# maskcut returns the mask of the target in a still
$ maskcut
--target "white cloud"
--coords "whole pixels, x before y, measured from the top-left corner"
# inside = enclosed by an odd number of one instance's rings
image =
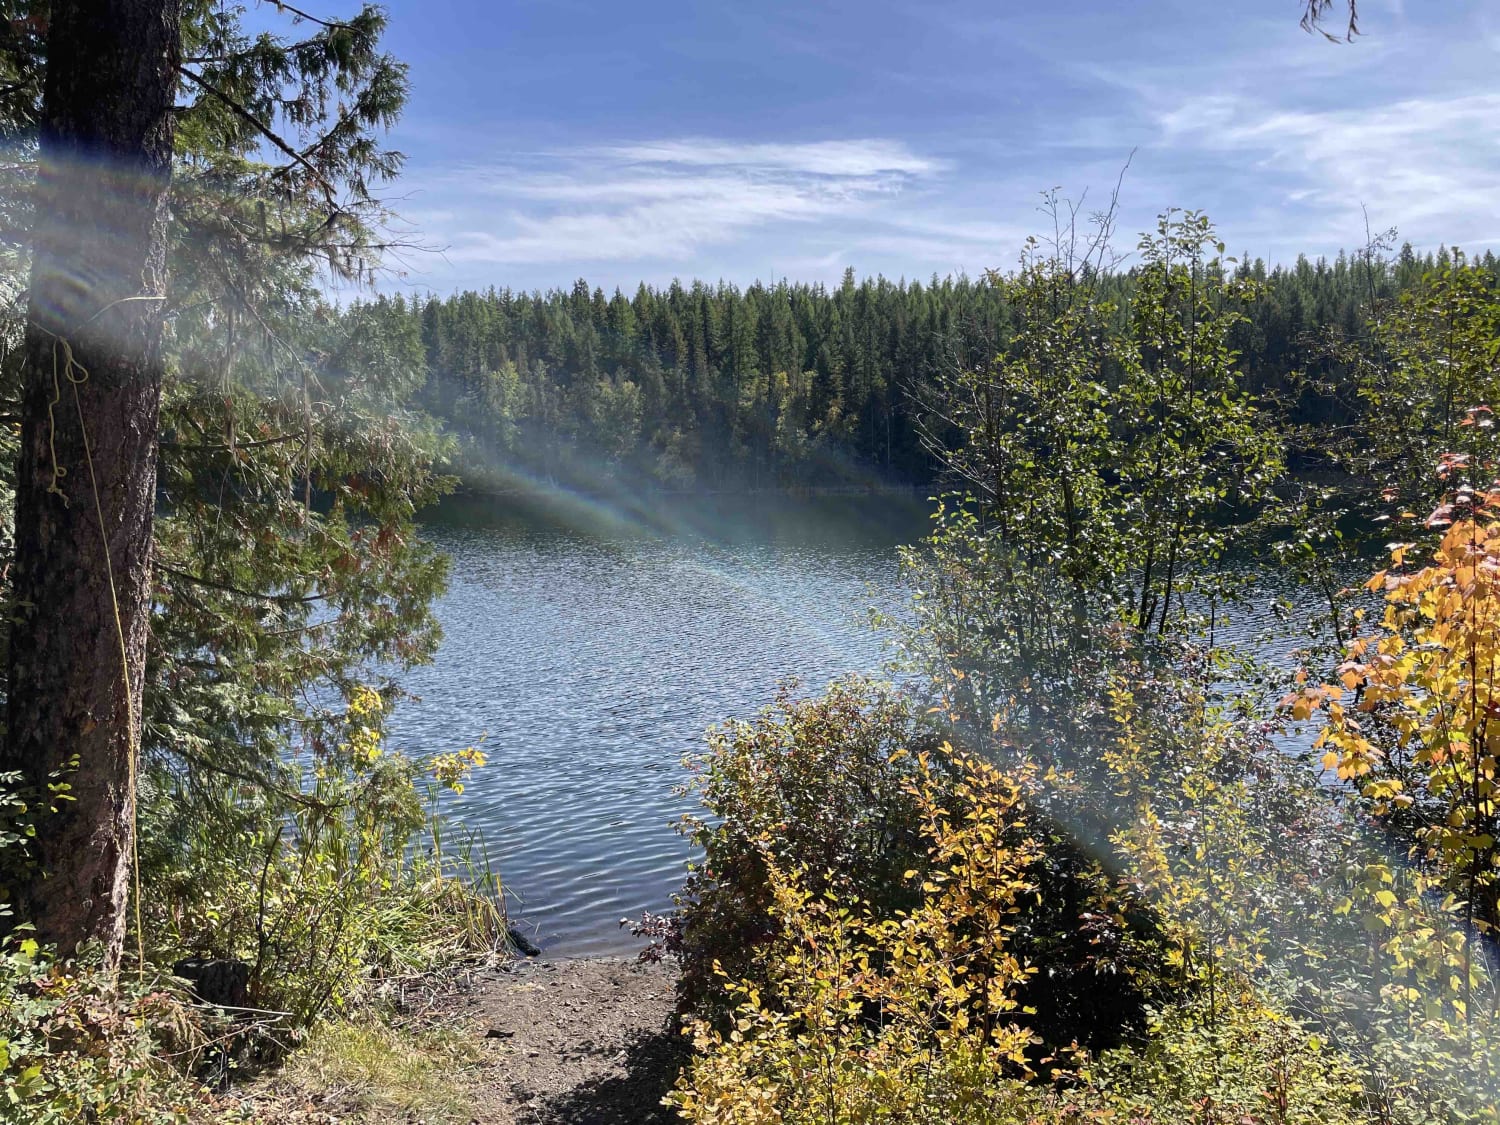
[[[527,164],[467,168],[449,177],[446,184],[511,204],[504,210],[469,211],[461,222],[450,225],[449,261],[503,265],[685,258],[707,246],[731,242],[767,225],[867,217],[911,186],[940,172],[946,165],[896,142],[876,139],[789,144],[745,144],[709,139],[675,139],[572,150],[534,158]]]
[[[509,216],[501,233],[479,230],[462,231],[448,256],[457,262],[532,263],[686,257],[705,245],[729,241],[762,224],[779,221],[800,221],[852,211],[839,201],[775,185],[747,190],[725,190],[714,184],[705,184],[701,193],[685,192],[668,199],[639,202],[611,210],[570,211],[536,218],[517,211]]]
[[[703,138],[691,138],[606,147],[598,151],[631,163],[768,169],[828,177],[868,177],[892,174],[921,175],[943,170],[945,163],[916,154],[899,141],[869,139],[788,144],[742,144]]]
[[[1417,241],[1441,240],[1467,242],[1488,237],[1500,169],[1500,94],[1471,94],[1447,97],[1422,97],[1345,109],[1289,110],[1234,96],[1200,98],[1160,116],[1163,143],[1170,148],[1213,155],[1238,165],[1268,198],[1309,205],[1314,215],[1287,215],[1289,221],[1304,225],[1322,215],[1343,215],[1364,205],[1377,227],[1398,222],[1403,233]]]

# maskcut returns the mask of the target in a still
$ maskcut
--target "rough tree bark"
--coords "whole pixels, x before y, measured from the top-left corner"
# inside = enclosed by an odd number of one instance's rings
[[[125,933],[135,796],[132,785],[150,608],[149,581],[159,415],[167,205],[174,133],[173,108],[180,54],[181,0],[58,0],[50,12],[22,413],[22,445],[17,470],[16,552],[12,575],[16,611],[10,647],[6,734],[0,767],[23,772],[38,832],[30,864],[12,884],[19,918],[35,924],[39,938],[69,952],[86,939],[102,940],[110,966],[118,963]],[[69,784],[68,801],[47,799],[53,780]]]

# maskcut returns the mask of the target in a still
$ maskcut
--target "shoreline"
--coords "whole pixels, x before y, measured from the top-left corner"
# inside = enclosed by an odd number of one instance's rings
[[[675,965],[644,965],[632,957],[586,957],[569,960],[541,957],[514,961],[474,978],[473,987],[442,1002],[435,1011],[439,1018],[465,1020],[482,1039],[485,1059],[469,1083],[475,1106],[474,1121],[483,1125],[659,1125],[678,1119],[662,1102],[689,1053],[676,1022]]]

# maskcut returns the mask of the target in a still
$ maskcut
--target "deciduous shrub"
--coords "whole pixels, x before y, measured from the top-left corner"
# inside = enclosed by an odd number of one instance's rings
[[[772,867],[800,872],[798,885],[810,895],[864,903],[872,918],[894,919],[919,904],[922,877],[939,858],[932,851],[931,806],[962,802],[964,774],[939,736],[922,723],[910,698],[860,679],[837,682],[820,698],[795,700],[786,689],[776,704],[750,723],[731,723],[711,734],[708,752],[693,761],[697,771],[692,788],[708,811],[685,822],[704,855],[682,894],[674,943],[683,965],[681,993],[685,1008],[701,1015],[722,1015],[730,1003],[724,981],[767,981],[784,950],[784,923],[773,910]],[[1143,1026],[1149,1005],[1166,985],[1165,950],[1156,922],[1140,898],[1058,823],[1032,806],[1025,821],[1005,828],[1028,838],[1026,878],[1037,888],[1014,917],[1007,942],[1035,970],[1016,985],[1026,1027],[1045,1044],[1109,1047]]]
[[[698,1053],[670,1099],[689,1120],[700,1123],[846,1125],[888,1121],[978,1125],[1145,1120],[1203,1125],[1309,1125],[1361,1121],[1365,1089],[1352,1063],[1267,1000],[1248,975],[1225,966],[1216,993],[1201,989],[1156,1013],[1138,1041],[1095,1058],[1077,1048],[1040,1054],[1024,992],[1042,970],[1018,956],[1013,938],[1043,890],[1033,877],[1050,843],[1033,833],[1025,796],[1037,778],[1006,773],[973,758],[954,757],[957,779],[932,773],[930,757],[920,756],[912,786],[930,856],[926,870],[906,873],[919,897],[912,909],[884,917],[865,901],[807,889],[804,868],[786,869],[776,862],[774,839],[761,840],[781,944],[762,978],[724,982],[737,1005],[726,1027],[701,1019],[689,1025]],[[1056,1081],[1038,1084],[1043,1069]]]
[[[1385,610],[1373,628],[1350,644],[1336,684],[1305,683],[1283,701],[1298,718],[1323,710],[1327,720],[1318,740],[1325,767],[1351,789],[1356,813],[1388,847],[1351,857],[1333,895],[1332,908],[1364,937],[1354,945],[1367,1000],[1345,1017],[1360,1029],[1368,1053],[1381,1067],[1394,1098],[1456,1120],[1495,1121],[1500,1109],[1500,984],[1495,939],[1500,922],[1500,781],[1500,648],[1500,484],[1483,491],[1463,483],[1426,521],[1439,537],[1429,551],[1415,543],[1394,544],[1390,567],[1374,575],[1368,587],[1384,596]],[[1442,476],[1460,478],[1480,468],[1463,455],[1444,459]],[[1486,410],[1468,412],[1469,421],[1488,420]]]
[[[81,1121],[109,1125],[166,1125],[188,1121],[189,1111],[203,1104],[203,1088],[183,1077],[204,1038],[195,1016],[176,990],[126,977],[117,981],[81,964],[52,961],[42,956],[34,941],[13,939],[0,949],[0,1121],[29,1125],[78,1125]]]
[[[722,1009],[727,999],[714,966],[720,964],[730,979],[757,978],[767,971],[779,929],[770,912],[774,898],[768,858],[787,869],[802,869],[805,889],[816,897],[828,892],[865,901],[887,914],[914,904],[914,892],[902,875],[924,850],[919,806],[909,790],[914,759],[895,755],[923,739],[911,700],[890,688],[855,677],[834,683],[823,697],[796,700],[794,684],[784,685],[776,701],[752,721],[732,721],[710,732],[707,752],[688,761],[695,774],[687,790],[701,802],[704,812],[686,817],[681,828],[701,852],[678,900],[684,1006],[704,1013]],[[774,840],[772,856],[763,845]]]
[[[1015,986],[1028,972],[1006,946],[1015,916],[1037,888],[1026,878],[1039,847],[1019,830],[1020,788],[1011,780],[976,762],[958,763],[963,775],[952,795],[935,781],[928,755],[911,756],[909,796],[934,862],[928,870],[903,873],[912,907],[889,915],[842,888],[811,889],[806,866],[783,867],[774,837],[766,833],[754,842],[764,865],[769,913],[778,926],[777,956],[765,959],[755,980],[737,979],[717,970],[736,1006],[727,1031],[703,1019],[690,1025],[699,1054],[671,1098],[688,1119],[699,1122],[950,1122],[1014,1100],[1013,1076],[1026,1074],[1030,1034],[1016,1024]]]

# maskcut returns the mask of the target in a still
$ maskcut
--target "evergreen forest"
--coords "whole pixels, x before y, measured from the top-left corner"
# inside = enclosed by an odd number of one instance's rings
[[[468,486],[502,490],[558,479],[585,488],[602,477],[621,477],[644,488],[669,491],[800,488],[876,483],[930,486],[941,480],[941,449],[954,437],[932,395],[949,375],[986,361],[1016,330],[1003,288],[980,278],[934,278],[925,283],[856,277],[851,269],[838,288],[781,283],[746,287],[698,282],[607,294],[580,279],[568,291],[460,293],[446,298],[393,296],[356,304],[339,314],[351,337],[379,342],[412,371],[420,388],[409,404],[435,418],[459,444],[452,465]],[[1237,281],[1253,281],[1258,289],[1230,334],[1244,390],[1270,403],[1291,426],[1347,424],[1358,410],[1341,381],[1335,341],[1360,336],[1371,301],[1387,301],[1451,261],[1447,249],[1418,256],[1408,244],[1391,254],[1355,253],[1273,267],[1245,257],[1227,267]],[[1125,317],[1134,282],[1129,268],[1100,279]],[[1496,277],[1496,257],[1488,251],[1474,265]]]

